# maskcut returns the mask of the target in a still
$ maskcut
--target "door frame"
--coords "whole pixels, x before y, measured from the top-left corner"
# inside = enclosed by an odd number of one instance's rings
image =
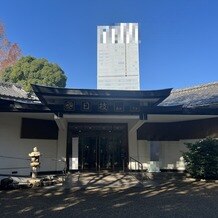
[[[72,137],[79,137],[86,134],[89,135],[97,135],[97,137],[104,136],[107,132],[107,127],[110,126],[116,129],[112,131],[113,134],[119,133],[123,135],[123,145],[122,152],[124,152],[124,153],[120,155],[123,157],[125,170],[126,169],[128,168],[128,158],[129,154],[128,145],[128,124],[126,123],[68,123],[67,140],[67,147],[66,151],[67,163],[67,170],[70,171],[76,171],[74,170],[69,170],[69,159],[72,158]],[[88,126],[93,126],[98,128],[98,131],[93,131],[81,132],[79,127],[80,127],[82,126],[87,129]],[[121,129],[115,130],[119,127],[120,128],[121,126]],[[114,171],[114,167],[110,167],[113,169]],[[114,162],[114,158],[113,156],[113,160]],[[104,170],[102,169],[100,168],[100,170]],[[100,132],[99,130],[100,127]],[[79,154],[78,157],[79,159]]]

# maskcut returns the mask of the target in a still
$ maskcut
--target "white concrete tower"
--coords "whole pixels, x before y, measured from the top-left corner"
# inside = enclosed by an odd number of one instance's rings
[[[138,23],[121,23],[113,26],[98,26],[97,29],[97,85],[97,89],[122,90],[140,90],[139,65],[139,50],[138,27]]]

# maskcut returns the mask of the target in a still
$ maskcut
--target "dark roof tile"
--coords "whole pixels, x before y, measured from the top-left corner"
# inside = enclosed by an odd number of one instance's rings
[[[212,82],[214,83],[210,83],[192,87],[183,89],[172,90],[171,94],[164,101],[159,104],[159,106],[178,106],[180,105],[186,108],[196,107],[216,105],[218,104],[218,82]]]
[[[20,85],[10,83],[0,82],[0,98],[8,100],[12,99],[13,100],[22,100],[31,101],[38,100],[36,96],[31,95],[24,90],[22,88]]]

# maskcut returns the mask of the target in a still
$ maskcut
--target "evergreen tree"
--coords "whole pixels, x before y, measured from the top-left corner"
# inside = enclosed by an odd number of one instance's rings
[[[37,84],[51,86],[61,87],[65,87],[67,78],[62,69],[56,64],[50,63],[45,59],[39,59],[29,56],[25,56],[27,57],[23,57],[19,60],[12,66],[7,68],[3,71],[2,79],[4,82],[8,82],[15,83],[22,85],[25,91],[31,92],[32,90],[31,84]]]

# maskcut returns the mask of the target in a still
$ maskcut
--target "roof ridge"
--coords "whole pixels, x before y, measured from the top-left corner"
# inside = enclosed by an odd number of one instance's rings
[[[6,82],[0,81],[0,85],[10,87],[14,86],[18,88],[23,90],[22,85],[16,83]]]
[[[186,92],[190,91],[204,88],[212,86],[218,86],[218,81],[214,82],[213,82],[205,84],[197,85],[190,87],[177,89],[173,89],[172,92],[173,93]]]
[[[16,96],[15,96],[9,92],[8,94],[2,93],[0,93],[0,96],[5,97],[17,99],[34,100],[38,100],[38,98],[34,95],[29,92],[28,92],[23,89],[22,85],[15,83],[0,81],[0,87],[3,87],[7,89],[10,89],[17,93]]]

